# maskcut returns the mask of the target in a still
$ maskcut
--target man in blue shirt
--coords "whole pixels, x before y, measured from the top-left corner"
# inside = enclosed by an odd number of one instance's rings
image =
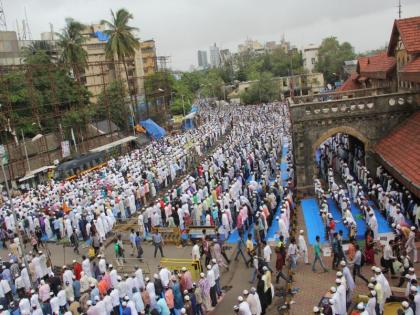
[[[141,240],[140,233],[138,232],[136,232],[135,239],[135,244],[137,251],[137,258],[142,259],[143,250],[141,246]]]
[[[161,257],[165,257],[163,253],[162,247],[163,243],[163,240],[161,234],[156,230],[157,231],[152,234],[152,240],[155,247],[154,256],[155,259],[158,249],[160,250]]]

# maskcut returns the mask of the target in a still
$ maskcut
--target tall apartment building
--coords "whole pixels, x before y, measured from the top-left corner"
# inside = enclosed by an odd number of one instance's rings
[[[106,28],[100,24],[92,24],[85,29],[82,33],[86,40],[83,46],[87,53],[87,60],[89,65],[85,70],[83,77],[84,83],[91,94],[91,101],[96,102],[99,94],[103,91],[103,87],[117,78],[121,78],[125,79],[126,76],[124,67],[122,63],[113,64],[106,57],[105,49],[108,38],[103,32]],[[144,76],[143,61],[141,47],[136,50],[134,57],[126,60],[128,77],[133,94],[140,98],[144,97]]]
[[[200,69],[204,69],[208,68],[209,64],[208,63],[207,51],[204,51],[198,50],[197,54],[198,60],[198,66]]]
[[[211,67],[216,67],[216,68],[220,66],[220,53],[219,49],[216,45],[216,43],[215,42],[213,46],[210,46],[210,63]]]
[[[141,44],[141,51],[143,60],[143,64],[144,74],[146,76],[153,74],[157,71],[157,59],[155,42],[152,38],[151,40],[142,41]]]

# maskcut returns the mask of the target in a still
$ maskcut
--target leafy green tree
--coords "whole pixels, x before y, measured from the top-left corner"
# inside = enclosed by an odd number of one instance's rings
[[[333,83],[339,79],[344,78],[343,67],[344,61],[349,60],[353,60],[355,57],[354,49],[349,42],[345,42],[340,44],[336,37],[328,37],[323,40],[319,49],[318,54],[318,61],[316,65],[316,70],[323,73],[325,81],[329,83]]]
[[[247,91],[241,93],[240,97],[243,103],[248,104],[255,104],[263,102],[269,102],[279,98],[279,88],[273,80],[272,74],[268,72],[264,72],[259,75],[258,81],[251,84]]]
[[[50,57],[44,48],[27,54],[25,58],[28,67],[18,68],[4,74],[0,81],[0,103],[11,105],[12,110],[6,118],[11,120],[11,123],[18,131],[23,130],[24,134],[29,137],[33,136],[37,133],[41,133],[56,131],[60,122],[57,112],[65,113],[71,109],[75,111],[86,107],[89,103],[89,94],[86,88],[78,83],[71,77],[65,68],[52,62]],[[37,112],[37,116],[33,115]]]
[[[278,86],[273,79],[273,75],[269,72],[264,72],[260,74],[257,82],[252,83],[248,90],[242,93],[241,93],[240,97],[243,103],[248,104],[254,104],[264,102],[270,102],[274,100],[279,98],[280,91]]]
[[[219,99],[224,97],[223,88],[225,83],[224,82],[219,73],[217,69],[211,69],[207,70],[206,74],[202,79],[200,83],[201,91],[202,95],[206,96],[207,97],[215,97],[219,98]]]
[[[116,80],[111,82],[107,88],[98,96],[98,100],[96,105],[94,109],[97,119],[110,119],[118,126],[123,130],[129,130],[129,119],[130,115],[127,104],[127,93],[125,85],[119,80]]]
[[[81,79],[81,74],[84,70],[86,66],[87,62],[87,53],[82,46],[86,40],[81,33],[86,26],[79,22],[71,18],[67,18],[65,27],[61,33],[55,33],[58,37],[58,45],[61,49],[60,62],[65,64],[69,66],[72,70],[73,74],[79,83]]]

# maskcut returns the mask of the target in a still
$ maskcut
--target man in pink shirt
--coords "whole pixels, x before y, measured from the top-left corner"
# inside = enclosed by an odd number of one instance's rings
[[[47,301],[50,297],[50,288],[49,284],[45,283],[45,281],[43,280],[41,280],[41,284],[39,288],[39,297],[42,302],[43,302]]]

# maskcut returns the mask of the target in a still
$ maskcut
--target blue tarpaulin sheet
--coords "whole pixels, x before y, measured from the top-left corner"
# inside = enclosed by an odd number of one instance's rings
[[[141,126],[145,128],[148,134],[154,139],[159,139],[165,136],[166,135],[166,131],[152,120],[153,119],[148,119],[140,122]]]
[[[96,31],[95,33],[96,37],[100,40],[98,41],[103,41],[107,42],[109,40],[109,36],[103,33],[104,32]]]

